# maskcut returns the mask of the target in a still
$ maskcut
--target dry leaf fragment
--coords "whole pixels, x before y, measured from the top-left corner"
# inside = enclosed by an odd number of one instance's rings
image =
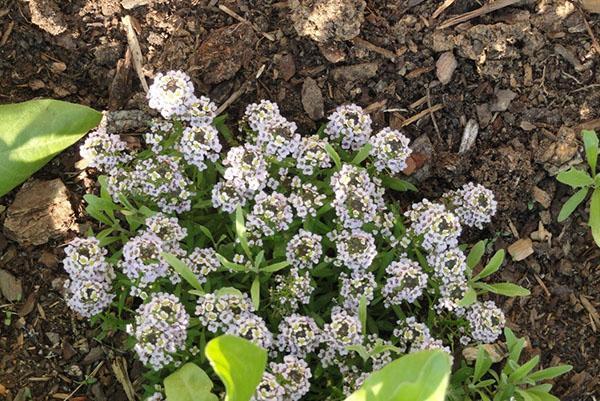
[[[519,261],[523,260],[534,253],[532,245],[532,240],[528,238],[520,239],[508,247],[508,252],[512,257],[514,261]]]
[[[487,353],[491,360],[495,363],[502,361],[506,356],[507,352],[505,344],[498,342],[499,343],[485,344],[481,345]],[[476,361],[478,352],[478,347],[466,347],[462,352],[464,358],[468,361]]]

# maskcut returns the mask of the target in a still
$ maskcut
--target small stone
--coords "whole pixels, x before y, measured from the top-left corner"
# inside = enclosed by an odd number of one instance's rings
[[[146,5],[152,2],[150,1],[152,0],[121,0],[121,4],[125,10],[130,10],[140,6]]]
[[[207,84],[216,84],[232,78],[240,69],[245,64],[250,61],[254,52],[254,45],[257,39],[252,26],[248,23],[240,23],[213,30],[199,48],[196,57],[199,72],[200,71],[202,80]]]
[[[63,359],[67,361],[74,357],[77,353],[77,352],[74,348],[69,342],[63,340],[62,345],[62,355]]]
[[[369,79],[375,76],[379,67],[379,63],[363,63],[354,65],[339,67],[335,68],[332,73],[333,75],[333,79],[337,81],[360,81],[364,80]]]
[[[7,210],[7,215],[4,225],[4,232],[7,237],[16,241],[22,246],[35,245],[41,245],[47,243],[49,239],[61,238],[74,226],[75,218],[66,187],[59,178],[51,181],[34,180],[23,185],[17,194],[13,202]]]
[[[60,335],[54,332],[46,332],[45,334],[46,336],[49,340],[52,346],[53,347],[57,347],[60,343]]]
[[[500,90],[496,91],[495,95],[495,99],[490,106],[490,111],[495,112],[502,112],[507,110],[511,102],[517,97],[517,93],[507,89],[503,89],[505,90]]]
[[[307,77],[304,81],[302,89],[302,102],[304,109],[310,118],[315,121],[323,118],[324,114],[324,102],[321,90],[314,79]]]
[[[439,81],[444,85],[448,84],[451,80],[452,76],[458,65],[455,57],[452,51],[448,51],[443,53],[438,59],[436,63],[436,75]]]
[[[423,181],[430,177],[432,173],[431,163],[433,159],[434,150],[433,145],[429,138],[426,134],[423,134],[418,137],[412,142],[411,147],[413,151],[410,158],[414,160],[416,170],[412,174],[413,179],[418,182]]]
[[[364,11],[366,7],[366,0],[290,0],[288,4],[291,11],[291,19],[298,34],[302,36],[308,36],[318,42],[342,41],[349,40],[359,35],[361,25],[364,20]]]
[[[21,300],[23,291],[21,281],[14,276],[9,272],[0,268],[0,291],[4,298],[10,302],[13,302]]]
[[[520,124],[520,128],[528,132],[533,130],[537,128],[536,126],[528,121],[523,120]]]
[[[508,247],[508,252],[512,257],[514,261],[519,261],[523,260],[534,253],[532,244],[532,240],[528,238],[522,238],[517,241]]]
[[[487,127],[493,116],[490,110],[490,108],[489,104],[485,103],[476,106],[476,111],[479,122],[480,127],[483,128]]]
[[[102,348],[100,347],[93,347],[85,357],[81,363],[85,366],[90,365],[99,360],[104,356],[104,352]]]
[[[295,75],[296,71],[295,63],[294,59],[292,55],[288,53],[283,55],[279,55],[275,57],[275,62],[283,80],[288,81]]]

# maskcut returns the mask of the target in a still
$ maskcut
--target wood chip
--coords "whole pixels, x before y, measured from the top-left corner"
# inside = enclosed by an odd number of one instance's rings
[[[137,74],[143,88],[146,93],[148,92],[149,88],[147,83],[145,77],[143,70],[143,58],[141,50],[137,36],[134,29],[132,21],[132,17],[128,16],[122,17],[122,22],[126,29],[126,32],[128,44],[132,56],[134,68]]]
[[[413,79],[417,78],[423,74],[433,71],[434,67],[430,66],[428,67],[423,67],[417,68],[407,73],[405,77],[408,79]]]
[[[581,0],[581,4],[585,10],[586,9],[588,12],[595,13],[600,13],[600,1],[598,0]]]
[[[546,209],[550,207],[552,200],[552,198],[547,192],[536,186],[532,189],[532,194],[535,200],[539,203]]]
[[[590,314],[591,318],[595,324],[596,328],[600,328],[600,315],[597,310],[585,296],[581,295],[580,294],[579,299],[580,299],[582,304],[588,312]]]
[[[519,261],[523,260],[534,253],[532,244],[532,240],[528,238],[523,238],[510,245],[507,250],[512,257],[514,261]]]
[[[478,134],[479,126],[476,119],[470,119],[467,123],[463,132],[463,133],[459,149],[459,154],[465,153],[471,149],[474,145]]]

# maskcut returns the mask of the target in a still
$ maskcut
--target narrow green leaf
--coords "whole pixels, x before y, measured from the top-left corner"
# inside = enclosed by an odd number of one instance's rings
[[[351,163],[355,165],[358,165],[368,157],[372,149],[372,145],[369,143],[367,143],[361,147],[354,158]]]
[[[358,310],[359,320],[361,324],[361,327],[363,336],[366,335],[366,331],[367,311],[367,300],[365,295],[363,294],[360,299],[359,302],[359,306]]]
[[[247,340],[238,337],[227,335],[223,335],[212,340],[206,345],[205,353],[209,361],[215,372],[224,383],[226,390],[226,401],[249,401],[261,380],[266,366],[267,358],[267,351]]]
[[[76,142],[90,130],[97,126],[101,119],[102,114],[88,107],[61,101],[45,99],[14,104],[0,105],[0,196],[4,195],[24,181],[62,151]]]
[[[539,381],[544,380],[551,379],[564,374],[570,371],[573,367],[570,365],[558,365],[560,366],[551,367],[534,372],[529,375],[528,378],[534,381]]]
[[[509,375],[509,379],[511,383],[518,384],[528,375],[539,362],[540,357],[536,355],[536,356],[531,359],[526,363],[515,370]]]
[[[567,219],[576,209],[586,197],[589,189],[589,187],[584,187],[571,196],[563,205],[559,213],[557,221],[561,222]]]
[[[186,281],[194,288],[198,290],[202,290],[202,286],[198,279],[191,269],[182,261],[172,254],[168,253],[162,253],[161,255],[174,270]]]
[[[259,310],[260,302],[260,281],[258,275],[257,275],[254,280],[251,287],[251,299],[255,310]]]
[[[484,269],[473,278],[474,281],[480,280],[489,276],[496,272],[500,267],[504,260],[505,256],[505,252],[502,248],[501,250],[497,251],[484,268]]]
[[[516,389],[516,391],[521,397],[523,401],[540,401],[540,399],[536,396],[529,393],[528,391],[520,389]]]
[[[351,345],[346,347],[347,350],[357,352],[361,358],[362,358],[365,363],[370,357],[369,353],[364,345],[360,344],[358,345]]]
[[[219,260],[223,267],[233,271],[243,272],[247,272],[248,270],[246,266],[244,265],[237,264],[229,261],[223,256],[219,254],[216,254],[217,259]]]
[[[560,399],[551,394],[546,391],[540,390],[542,391],[539,391],[531,389],[526,389],[527,393],[531,395],[535,395],[539,401],[560,401]]]
[[[599,140],[597,135],[595,131],[587,130],[583,130],[582,133],[585,151],[587,160],[593,175],[596,171],[598,157],[599,147]]]
[[[261,269],[261,271],[266,272],[276,272],[283,269],[291,264],[287,261],[281,261],[283,262],[278,262],[267,266]]]
[[[492,365],[492,361],[487,352],[483,346],[478,346],[478,352],[475,364],[473,376],[473,382],[478,382],[489,369]]]
[[[252,254],[250,250],[247,238],[243,209],[239,205],[236,209],[235,225],[236,233],[238,239],[244,251],[249,258],[252,259]]]
[[[381,178],[384,186],[390,189],[403,192],[408,191],[418,192],[418,190],[413,184],[405,180],[399,179],[389,176],[385,176]]]
[[[477,294],[475,290],[471,287],[469,287],[465,293],[464,297],[459,301],[459,306],[464,307],[470,306],[471,305],[475,302],[477,298]]]
[[[593,239],[600,248],[600,186],[594,190],[591,198],[590,205],[590,211],[589,224],[591,228]]]
[[[348,397],[345,401],[398,401],[402,400],[419,401],[444,401],[450,374],[451,364],[448,354],[439,350],[427,350],[406,355],[388,364],[381,369],[370,374],[359,389]]]
[[[164,379],[164,385],[167,401],[218,401],[218,397],[210,391],[214,385],[207,374],[199,367],[192,363],[187,363]]]
[[[586,172],[582,170],[573,168],[562,172],[557,175],[557,180],[562,183],[570,186],[573,188],[578,188],[591,185],[594,183],[594,179]]]
[[[530,295],[530,291],[518,285],[512,283],[504,282],[503,283],[487,284],[481,282],[473,283],[474,288],[480,288],[490,292],[495,293],[501,295],[512,297],[517,296],[526,296]]]
[[[332,146],[328,143],[324,146],[326,151],[330,157],[334,162],[338,170],[342,168],[342,164],[341,159],[339,155]]]
[[[486,241],[482,240],[475,244],[471,249],[467,257],[466,262],[468,267],[472,269],[480,262],[483,256],[485,251]]]

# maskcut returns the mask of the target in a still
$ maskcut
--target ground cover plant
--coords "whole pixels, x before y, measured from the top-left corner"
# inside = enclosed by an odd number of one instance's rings
[[[125,143],[102,126],[87,139],[80,152],[101,174],[99,195],[86,195],[88,214],[99,221],[99,231],[69,243],[64,264],[69,277],[67,301],[72,309],[102,326],[103,335],[122,329],[130,335],[130,345],[147,368],[145,396],[162,400],[163,380],[188,365],[207,366],[205,351],[208,341],[222,334],[240,336],[269,351],[269,362],[252,399],[257,400],[342,400],[369,383],[368,376],[403,355],[438,349],[458,359],[463,346],[495,342],[506,324],[503,313],[487,295],[524,296],[528,291],[512,283],[494,283],[487,280],[501,267],[505,252],[499,251],[482,264],[487,245],[482,241],[469,248],[459,243],[463,226],[482,228],[497,211],[492,191],[471,182],[436,201],[424,200],[411,205],[399,203],[391,193],[417,189],[400,176],[411,153],[407,137],[390,127],[373,134],[369,115],[356,105],[341,105],[316,134],[299,135],[296,125],[281,116],[276,104],[265,100],[247,107],[243,123],[243,143],[238,143],[209,99],[195,96],[190,79],[180,71],[157,75],[148,95],[149,105],[162,115],[152,122],[145,140],[147,148],[135,154],[126,151]],[[567,371],[569,367],[534,372],[535,358],[519,366],[519,357],[525,341],[506,332],[510,356],[498,373],[482,348],[474,366],[455,359],[458,370],[451,381],[450,396],[458,399],[551,400],[550,385],[535,383]]]

